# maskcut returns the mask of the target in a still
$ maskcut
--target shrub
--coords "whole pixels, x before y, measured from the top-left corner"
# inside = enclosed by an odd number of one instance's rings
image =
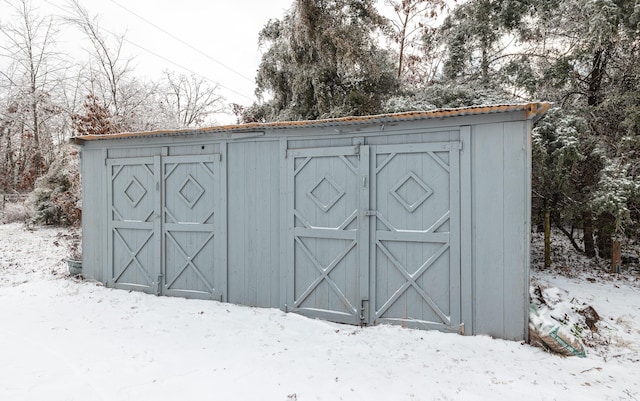
[[[4,204],[3,209],[0,214],[3,217],[0,221],[3,224],[18,222],[24,222],[30,219],[32,214],[26,202],[8,202]]]
[[[62,147],[57,159],[51,165],[47,173],[36,181],[35,188],[29,197],[34,211],[32,222],[36,224],[71,226],[80,224],[81,218],[81,188],[79,170],[79,154],[77,149],[70,145]]]

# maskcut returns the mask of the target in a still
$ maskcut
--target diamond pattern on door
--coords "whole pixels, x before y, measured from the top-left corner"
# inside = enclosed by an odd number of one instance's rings
[[[345,193],[343,189],[329,176],[324,176],[319,179],[306,193],[309,198],[325,212],[326,212],[338,202]]]
[[[182,198],[189,208],[193,209],[193,208],[200,198],[205,192],[205,189],[190,175],[188,175],[187,178],[178,191],[178,195]]]
[[[411,213],[412,213],[427,199],[433,194],[433,190],[427,185],[411,170],[407,175],[391,188],[390,194],[396,198],[401,205]]]
[[[219,205],[218,155],[200,155],[196,156],[174,156],[122,159],[109,159],[107,163],[110,181],[109,191],[109,264],[111,276],[108,284],[118,288],[140,290],[145,292],[194,298],[222,299],[226,276],[226,266],[218,266],[219,260],[215,221],[215,214]]]
[[[373,272],[375,279],[373,285],[373,323],[395,323],[418,328],[434,328],[453,331],[460,322],[459,263],[452,250],[452,244],[459,242],[459,201],[456,197],[458,193],[459,179],[457,174],[451,174],[452,164],[456,170],[460,152],[454,147],[435,144],[378,146],[373,154],[375,166],[375,192],[371,201],[375,208],[375,223]]]
[[[367,287],[366,278],[368,274],[363,274],[358,229],[360,223],[358,181],[360,174],[360,159],[354,147],[344,148],[297,150],[289,154],[289,181],[292,189],[290,201],[290,240],[291,257],[290,284],[288,308],[303,314],[335,321],[354,324],[360,322],[361,291]]]
[[[108,265],[110,269],[110,284],[117,288],[132,289],[148,292],[155,292],[157,287],[157,277],[160,271],[158,252],[159,252],[159,236],[157,230],[159,226],[156,221],[157,211],[155,188],[156,177],[155,162],[153,158],[142,158],[140,159],[110,159],[107,164],[110,182],[108,189],[109,207]]]
[[[143,185],[134,177],[131,180],[131,181],[127,187],[124,191],[124,194],[130,202],[133,207],[135,208],[145,196],[147,192]]]
[[[222,289],[225,266],[217,266],[218,255],[215,218],[219,203],[219,184],[216,158],[209,156],[170,156],[162,158],[163,188],[162,226],[163,256],[163,265],[162,290],[164,294],[189,297],[221,300],[223,293]]]

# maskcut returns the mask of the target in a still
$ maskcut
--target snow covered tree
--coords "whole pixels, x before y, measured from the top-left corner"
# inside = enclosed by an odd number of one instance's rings
[[[597,139],[592,134],[585,119],[574,113],[556,107],[549,111],[533,130],[533,196],[534,222],[544,227],[545,239],[545,266],[550,266],[550,231],[552,223],[567,236],[576,250],[583,252],[574,237],[574,229],[581,221],[584,215],[584,206],[591,197],[600,179],[600,171],[606,161],[600,151]]]
[[[584,207],[585,248],[587,254],[594,255],[596,250],[591,248],[590,227],[593,222],[598,237],[597,246],[600,256],[610,257],[611,236],[615,232],[622,232],[625,227],[630,228],[628,216],[630,203],[635,199],[634,189],[638,177],[632,166],[640,163],[636,155],[623,153],[621,144],[631,144],[638,131],[632,117],[638,111],[637,90],[640,84],[640,73],[638,48],[639,40],[640,3],[634,0],[564,0],[558,11],[548,22],[549,39],[566,49],[562,56],[555,59],[545,74],[555,80],[563,96],[559,99],[567,107],[577,107],[581,108],[592,132],[597,136],[600,149],[606,161],[603,165],[599,183]]]
[[[398,84],[390,53],[379,46],[378,34],[388,28],[386,19],[382,17],[376,9],[373,0],[297,0],[281,20],[270,20],[260,33],[260,44],[266,48],[258,71],[256,92],[259,97],[271,97],[264,103],[252,108],[254,116],[263,116],[267,120],[314,119],[350,115],[363,115],[377,112],[386,98],[397,90]]]
[[[140,82],[135,76],[131,64],[132,58],[125,55],[124,49],[125,35],[111,35],[104,32],[100,27],[100,21],[98,16],[92,16],[78,0],[69,0],[69,10],[72,16],[64,18],[67,23],[78,28],[88,41],[88,51],[91,56],[84,71],[83,82],[87,94],[96,95],[109,111],[111,119],[116,131],[134,131],[146,129],[145,121],[139,117],[147,111],[144,106],[154,96],[155,85],[148,85],[144,82]]]
[[[164,85],[160,87],[163,92],[163,100],[164,104],[167,108],[167,113],[173,117],[172,125],[177,128],[196,127],[212,123],[214,114],[224,109],[223,98],[217,94],[217,85],[213,86],[207,84],[205,80],[194,75],[188,76],[184,74],[178,74],[169,71],[165,71],[165,80]]]
[[[491,87],[496,81],[496,75],[507,62],[506,57],[513,51],[510,46],[513,39],[511,35],[523,20],[528,8],[526,1],[516,0],[471,0],[457,6],[445,21],[441,29],[447,50],[443,67],[443,71],[446,78],[457,82],[474,82],[486,88]]]
[[[445,21],[442,32],[445,46],[444,83],[451,85],[465,84],[510,93],[524,100],[542,99],[556,102],[564,110],[551,112],[539,125],[534,136],[534,214],[542,221],[545,214],[562,229],[576,226],[583,229],[584,253],[591,256],[609,257],[611,237],[616,232],[631,235],[638,230],[638,166],[640,162],[638,146],[640,70],[639,45],[640,2],[633,0],[471,0],[458,6]]]
[[[58,156],[45,175],[39,178],[36,182],[34,191],[30,194],[29,201],[32,205],[33,211],[32,221],[37,224],[70,226],[79,225],[81,220],[82,200],[81,184],[79,170],[79,152],[77,148],[67,144],[62,146]]]
[[[72,114],[73,129],[77,132],[78,135],[103,135],[116,133],[116,129],[111,119],[112,118],[108,109],[101,104],[97,96],[93,94],[88,94],[83,105],[84,110],[84,114]]]
[[[391,21],[393,29],[390,35],[392,40],[397,46],[397,77],[416,87],[421,87],[430,82],[436,77],[441,59],[435,40],[437,29],[437,25],[441,14],[449,10],[448,2],[443,0],[385,0],[384,4],[392,8],[395,16]]]
[[[23,191],[31,189],[36,178],[43,174],[55,157],[54,146],[54,131],[56,131],[56,120],[63,112],[53,95],[60,82],[55,79],[59,62],[55,52],[56,29],[51,17],[40,17],[28,0],[7,1],[13,12],[12,19],[0,19],[0,56],[9,61],[4,70],[0,72],[0,82],[4,90],[0,96],[2,102],[1,129],[0,136],[4,137],[2,155],[5,162],[2,174],[10,188]]]

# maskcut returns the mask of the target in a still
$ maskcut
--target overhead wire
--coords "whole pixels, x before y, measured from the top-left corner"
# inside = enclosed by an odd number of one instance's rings
[[[253,101],[253,99],[235,90],[223,85],[216,81],[192,70],[159,54],[140,45],[125,38],[123,38],[124,41],[165,61],[171,64],[187,71],[193,74],[211,82],[224,89],[237,95],[247,99]],[[103,28],[102,29],[109,33],[114,34],[107,30]]]
[[[246,76],[209,55],[180,38],[164,29],[156,24],[150,21],[114,0],[109,0],[114,4],[143,21],[160,31],[177,41],[203,56],[207,58],[240,77],[248,81],[253,83],[252,79]]]
[[[224,85],[217,81],[201,74],[168,58],[148,49],[143,46],[136,43],[122,36],[122,40],[150,54],[167,62],[192,74],[208,81],[228,91],[253,102],[253,98],[239,92],[229,87]],[[69,11],[64,9],[58,5],[53,3],[49,0],[43,0],[48,4],[66,13]],[[114,36],[119,36],[111,31],[102,27],[100,29]]]

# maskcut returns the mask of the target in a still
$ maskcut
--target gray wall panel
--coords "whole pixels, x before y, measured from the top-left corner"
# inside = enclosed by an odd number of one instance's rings
[[[472,184],[472,167],[471,160],[473,147],[472,145],[471,126],[463,126],[460,130],[460,139],[463,145],[460,157],[460,218],[461,233],[460,244],[461,306],[461,320],[464,324],[464,333],[474,333],[474,327],[473,323],[474,319],[474,275],[472,253]]]
[[[525,142],[525,123],[521,122],[505,123],[504,146],[504,223],[503,227],[504,237],[504,296],[505,300],[504,313],[504,328],[501,337],[514,340],[522,339],[522,328],[525,324],[525,319],[528,308],[522,302],[528,289],[525,282],[525,239],[528,234],[525,230],[525,221],[527,214],[526,206],[529,195],[526,191],[527,187],[523,178],[523,173],[526,169],[527,160]]]
[[[528,122],[521,121],[499,124],[475,125],[473,134],[472,193],[474,279],[475,307],[474,332],[514,340],[526,339],[528,300],[529,227],[530,187],[528,176],[530,169]]]
[[[279,141],[262,141],[260,142],[231,142],[228,146],[228,174],[227,178],[228,192],[227,196],[228,208],[228,301],[245,305],[267,307],[280,307],[280,162]]]
[[[83,148],[82,160],[83,210],[82,220],[83,236],[83,273],[86,277],[105,282],[106,256],[105,251],[107,228],[105,223],[106,215],[106,187],[105,162],[102,149],[87,150]]]
[[[475,317],[474,321],[475,333],[500,337],[504,327],[504,230],[504,181],[503,146],[504,124],[487,124],[474,127],[472,171],[473,175],[472,183],[473,191],[473,220],[475,287]]]

